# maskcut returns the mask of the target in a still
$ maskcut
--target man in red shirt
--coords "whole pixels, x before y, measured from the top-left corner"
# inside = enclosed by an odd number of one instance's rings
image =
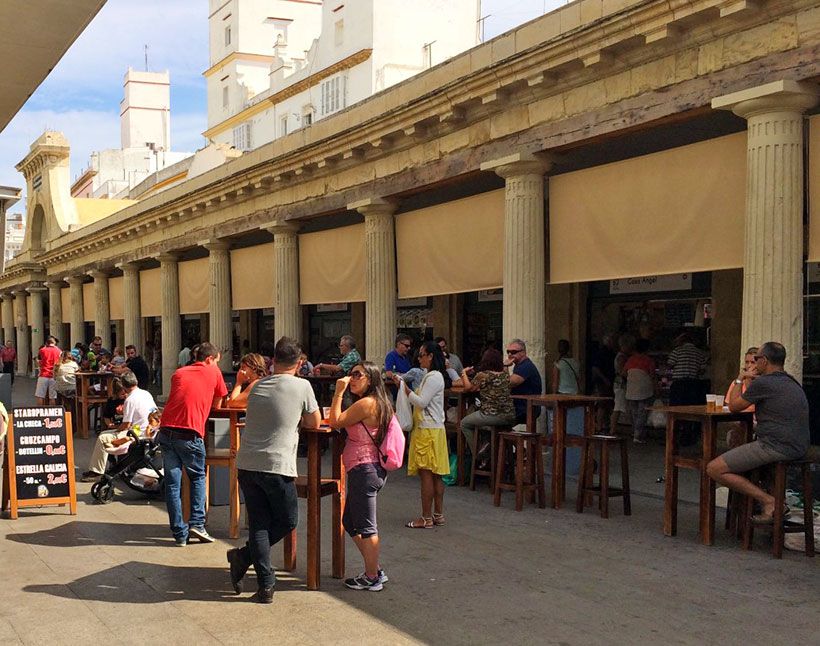
[[[218,365],[220,354],[209,342],[200,344],[193,364],[177,369],[172,376],[169,397],[161,417],[158,441],[162,449],[164,468],[166,501],[171,527],[177,546],[186,546],[191,535],[201,542],[214,542],[205,528],[205,427],[211,408],[219,406],[228,392]],[[181,480],[183,467],[187,473],[191,487],[191,510],[188,524],[183,519],[181,497]]]
[[[0,361],[2,361],[2,372],[11,375],[11,383],[14,383],[15,365],[17,354],[11,339],[7,339],[5,344],[0,351]]]
[[[46,344],[40,349],[38,354],[39,364],[39,374],[35,390],[35,396],[39,405],[50,405],[56,402],[56,387],[54,377],[54,373],[55,367],[59,362],[61,355],[61,350],[56,346],[56,337],[50,336],[46,339]]]

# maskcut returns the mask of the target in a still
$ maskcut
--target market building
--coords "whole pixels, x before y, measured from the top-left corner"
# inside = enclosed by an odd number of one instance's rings
[[[526,339],[532,359],[546,372],[559,337],[571,340],[581,358],[602,334],[632,331],[654,336],[659,352],[679,327],[691,327],[711,347],[712,382],[720,389],[736,374],[742,349],[768,339],[781,340],[790,352],[787,369],[813,389],[820,370],[816,293],[820,293],[820,229],[819,196],[820,136],[818,76],[820,72],[820,8],[810,1],[642,0],[580,0],[519,27],[321,120],[100,218],[67,219],[68,184],[60,180],[70,147],[53,132],[41,137],[18,167],[27,179],[27,229],[25,248],[0,277],[4,336],[16,335],[20,357],[37,347],[45,328],[70,341],[86,340],[91,328],[105,339],[138,344],[161,339],[166,388],[185,332],[212,341],[226,352],[225,369],[245,338],[252,349],[283,334],[302,338],[317,356],[341,333],[352,332],[367,358],[378,362],[391,347],[398,328],[419,336],[442,335],[471,363],[485,342]]]

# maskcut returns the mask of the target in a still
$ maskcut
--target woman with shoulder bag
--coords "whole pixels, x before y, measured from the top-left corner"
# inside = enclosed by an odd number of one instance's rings
[[[347,494],[343,516],[343,525],[361,553],[365,568],[360,575],[345,580],[345,584],[349,589],[379,591],[388,579],[379,562],[380,547],[377,525],[377,495],[386,480],[386,471],[381,462],[380,448],[391,424],[396,424],[392,403],[383,383],[380,368],[371,362],[362,362],[352,367],[348,376],[337,380],[328,421],[333,428],[345,428],[347,436],[342,458],[347,474]],[[342,413],[342,399],[348,387],[355,401]]]
[[[579,377],[580,365],[577,359],[571,357],[571,347],[569,341],[565,339],[561,339],[558,343],[558,360],[554,362],[552,377],[552,392],[560,394],[579,394],[582,390]]]

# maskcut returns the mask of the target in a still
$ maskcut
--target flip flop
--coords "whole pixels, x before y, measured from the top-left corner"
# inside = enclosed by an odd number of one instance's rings
[[[433,525],[438,526],[442,526],[446,523],[445,522],[444,514],[438,514],[434,513],[432,519]]]
[[[431,518],[420,517],[420,518],[410,521],[404,526],[408,528],[419,529],[426,529],[433,528],[433,519]],[[421,521],[421,524],[418,522]]]

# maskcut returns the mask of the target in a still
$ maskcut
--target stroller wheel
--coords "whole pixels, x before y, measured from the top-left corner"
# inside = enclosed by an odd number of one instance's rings
[[[98,502],[105,505],[113,500],[114,494],[114,487],[112,482],[103,479],[93,485],[91,489],[92,497]]]

